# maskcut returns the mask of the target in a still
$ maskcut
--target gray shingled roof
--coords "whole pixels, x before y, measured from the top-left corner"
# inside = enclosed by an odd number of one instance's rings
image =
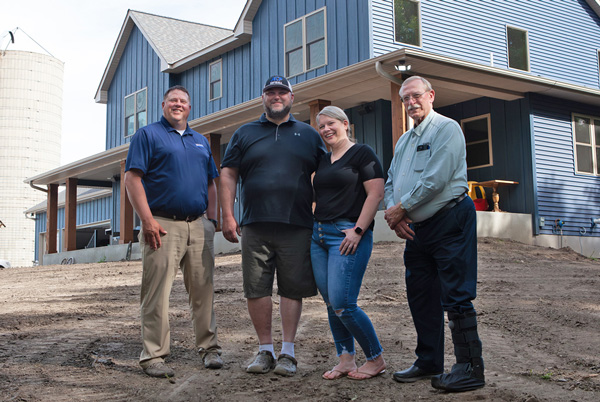
[[[159,54],[168,64],[172,64],[200,50],[210,46],[229,36],[233,35],[233,31],[227,29],[165,17],[145,13],[131,10],[131,15],[135,20],[138,27],[143,33],[147,40],[151,42]]]

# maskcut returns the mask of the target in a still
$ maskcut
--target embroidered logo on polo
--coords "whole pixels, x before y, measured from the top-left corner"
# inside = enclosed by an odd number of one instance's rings
[[[295,131],[294,136],[300,136],[301,134],[297,132],[296,133]]]
[[[204,148],[204,146],[205,145],[196,143],[195,145],[198,147],[200,147]]]

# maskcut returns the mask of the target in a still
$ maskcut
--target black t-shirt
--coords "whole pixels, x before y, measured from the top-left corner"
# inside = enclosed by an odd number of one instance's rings
[[[264,113],[259,120],[244,125],[235,132],[230,141],[221,166],[237,168],[241,179],[241,190],[242,216],[240,224],[244,225],[259,222],[275,222],[291,224],[312,228],[313,220],[311,210],[313,194],[310,179],[317,166],[319,158],[326,152],[323,142],[316,130],[306,123],[299,122],[292,117],[278,126],[267,120]]]
[[[355,144],[339,159],[331,164],[331,153],[324,154],[320,161],[313,182],[316,200],[315,218],[320,221],[327,221],[344,218],[354,222],[358,219],[367,195],[362,182],[377,178],[383,178],[383,168],[373,149],[365,144]],[[373,229],[374,221],[368,226]]]

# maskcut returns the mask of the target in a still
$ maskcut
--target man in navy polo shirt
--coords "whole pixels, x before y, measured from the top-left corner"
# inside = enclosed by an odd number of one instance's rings
[[[311,208],[313,196],[310,176],[315,170],[320,157],[326,151],[318,133],[309,125],[295,120],[290,113],[294,97],[291,86],[285,77],[275,76],[268,79],[263,89],[262,101],[265,112],[258,120],[240,127],[231,138],[222,164],[221,185],[221,203],[223,215],[223,236],[231,242],[238,242],[237,236],[241,234],[243,281],[248,310],[259,340],[259,351],[253,362],[247,368],[248,373],[266,373],[273,369],[276,374],[284,376],[295,375],[297,362],[295,358],[294,341],[302,309],[302,298],[317,295],[310,259],[310,245],[313,221]],[[277,278],[283,341],[281,352],[276,363],[272,337],[272,291],[275,271]],[[233,210],[238,178],[241,178],[241,201],[243,209],[240,224],[236,221]]]
[[[172,284],[178,269],[182,270],[186,289],[188,293],[195,338],[195,345],[203,360],[205,367],[217,369],[222,367],[221,350],[217,342],[216,322],[213,307],[214,236],[216,227],[217,201],[217,192],[214,180],[218,175],[208,142],[203,136],[188,127],[187,120],[191,109],[189,93],[183,86],[173,86],[166,91],[162,104],[163,116],[160,121],[144,127],[137,131],[131,142],[126,162],[125,184],[129,198],[142,222],[142,230],[139,236],[142,253],[141,320],[143,347],[140,357],[140,365],[150,377],[169,377],[174,375],[174,371],[163,363],[170,350],[170,331],[168,315],[169,300]]]

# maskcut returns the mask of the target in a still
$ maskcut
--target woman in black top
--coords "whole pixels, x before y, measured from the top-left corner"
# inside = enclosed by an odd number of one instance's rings
[[[345,113],[339,107],[327,106],[317,116],[319,134],[332,151],[321,158],[313,182],[316,202],[314,227],[311,248],[311,257],[316,283],[327,306],[329,322],[340,362],[331,370],[323,374],[323,378],[331,380],[346,376],[359,380],[371,378],[385,371],[386,365],[382,355],[383,351],[370,319],[357,304],[358,295],[373,246],[373,233],[374,219],[378,206],[384,195],[383,169],[375,153],[368,145],[354,144],[348,137],[349,122]],[[368,361],[358,369],[355,360],[354,340],[359,343]]]

